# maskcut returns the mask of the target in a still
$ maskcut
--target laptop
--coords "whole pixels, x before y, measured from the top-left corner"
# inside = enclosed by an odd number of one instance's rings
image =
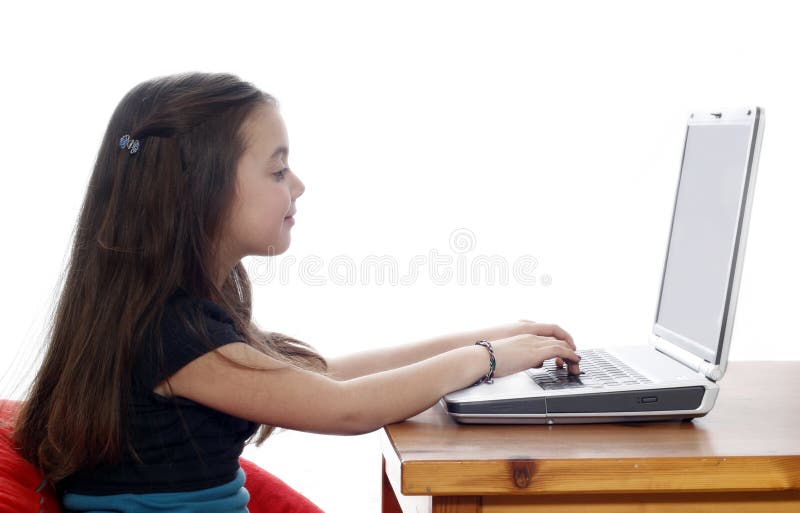
[[[706,415],[713,407],[719,391],[719,381],[725,373],[740,282],[764,122],[764,108],[752,107],[720,112],[695,112],[690,115],[686,129],[683,152],[654,323],[647,344],[579,350],[581,375],[569,375],[565,366],[559,370],[551,359],[540,368],[531,369],[447,394],[441,401],[449,415],[461,423],[524,424],[623,422],[675,419],[688,420]]]

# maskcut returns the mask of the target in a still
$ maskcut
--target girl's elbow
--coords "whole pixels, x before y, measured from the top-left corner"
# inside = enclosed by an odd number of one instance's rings
[[[391,421],[386,416],[385,407],[375,403],[373,396],[367,393],[361,388],[364,384],[358,381],[352,380],[338,383],[339,413],[339,434],[348,435],[359,435],[369,433],[379,429]]]
[[[386,424],[380,420],[377,419],[363,408],[358,408],[345,413],[341,418],[337,434],[350,436],[366,434],[381,428]]]

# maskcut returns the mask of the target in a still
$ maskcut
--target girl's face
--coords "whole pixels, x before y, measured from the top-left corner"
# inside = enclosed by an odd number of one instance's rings
[[[269,256],[284,253],[290,244],[290,231],[294,223],[295,202],[305,189],[304,185],[296,175],[288,169],[288,138],[282,118],[276,107],[267,103],[256,108],[246,120],[242,128],[246,143],[246,148],[238,163],[236,174],[236,190],[230,217],[222,234],[221,251],[223,277],[243,257],[249,255]]]

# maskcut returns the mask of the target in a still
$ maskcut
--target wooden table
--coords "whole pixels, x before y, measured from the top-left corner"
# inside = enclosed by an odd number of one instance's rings
[[[527,426],[459,425],[448,417],[440,404],[404,422],[387,426],[381,433],[383,458],[383,512],[417,511],[452,512],[670,512],[681,513],[727,511],[768,513],[800,511],[800,362],[732,362],[722,381],[716,405],[708,415],[691,421],[580,425]]]

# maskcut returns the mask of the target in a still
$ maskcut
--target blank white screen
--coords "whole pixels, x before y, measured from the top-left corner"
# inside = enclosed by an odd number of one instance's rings
[[[702,125],[689,127],[675,210],[657,319],[658,324],[705,347],[713,354],[717,354],[736,238],[746,170],[748,144],[751,132],[750,125]]]

